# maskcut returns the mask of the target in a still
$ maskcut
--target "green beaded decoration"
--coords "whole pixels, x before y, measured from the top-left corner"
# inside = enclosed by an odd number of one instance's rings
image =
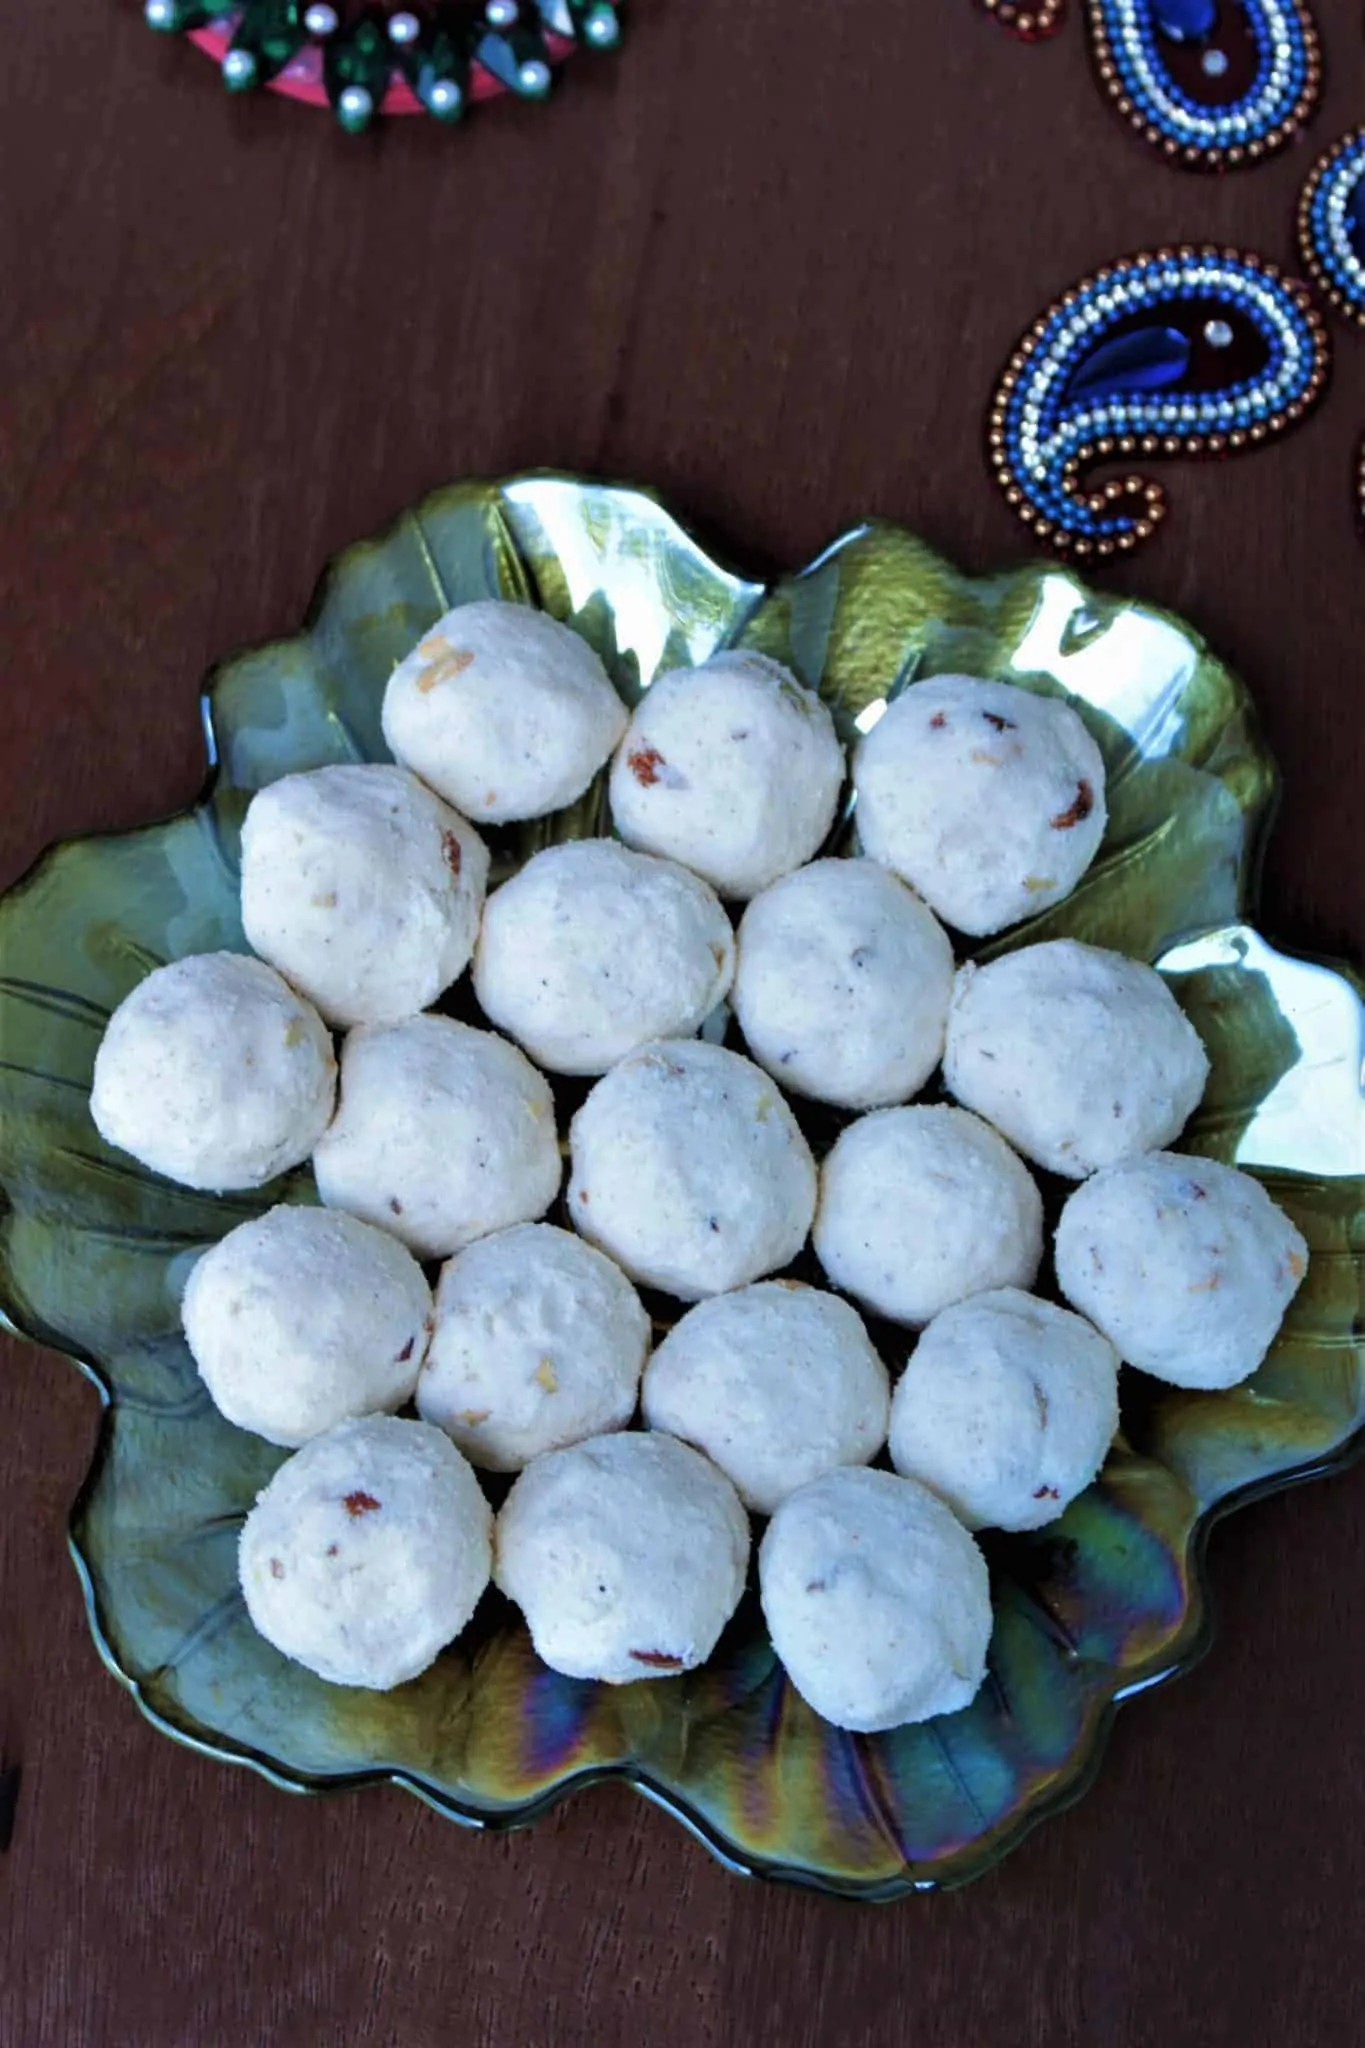
[[[481,6],[449,0],[419,0],[411,7],[369,4],[359,8],[334,0],[144,0],[147,24],[164,33],[214,32],[222,40],[221,73],[228,90],[242,93],[276,81],[302,52],[319,50],[321,89],[342,127],[355,134],[368,127],[395,85],[404,88],[402,111],[424,110],[447,124],[458,121],[472,98],[488,95],[489,83],[528,99],[543,99],[551,90],[554,60],[569,48],[612,50],[620,39],[620,21],[614,0],[484,0]],[[321,97],[305,85],[298,97]],[[480,90],[475,68],[487,76]]]

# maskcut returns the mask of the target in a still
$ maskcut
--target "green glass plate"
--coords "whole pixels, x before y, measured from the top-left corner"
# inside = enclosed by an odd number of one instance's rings
[[[59,845],[0,904],[0,1302],[11,1327],[77,1359],[107,1400],[98,1458],[72,1515],[71,1538],[100,1651],[152,1720],[177,1737],[300,1789],[396,1780],[463,1822],[497,1827],[531,1820],[574,1786],[623,1777],[674,1813],[733,1868],[876,1899],[971,1878],[1089,1783],[1116,1703],[1188,1666],[1208,1638],[1202,1555],[1212,1521],[1236,1503],[1341,1463],[1365,1426],[1361,1299],[1365,1131],[1360,1090],[1362,1000],[1346,973],[1276,952],[1247,922],[1276,779],[1244,689],[1186,625],[1149,607],[1090,591],[1059,567],[968,580],[894,526],[859,527],[802,573],[770,587],[727,573],[648,496],[560,477],[443,490],[332,565],[299,636],[235,657],[211,676],[205,706],[214,773],[199,805],[162,825]],[[539,1665],[512,1610],[489,1594],[471,1630],[421,1679],[385,1696],[331,1687],[286,1662],[251,1630],[236,1588],[235,1547],[241,1518],[283,1454],[226,1424],[208,1404],[178,1330],[178,1295],[196,1254],[229,1226],[279,1198],[314,1199],[307,1174],[241,1199],[196,1195],[152,1178],[99,1142],[87,1109],[92,1060],[108,1012],[152,965],[199,949],[243,947],[237,902],[238,828],[251,791],[290,769],[383,757],[379,700],[393,664],[449,605],[492,594],[541,604],[589,638],[631,700],[662,671],[735,643],[777,655],[823,693],[850,738],[893,692],[931,673],[962,669],[1071,699],[1107,756],[1111,817],[1102,855],[1073,897],[996,946],[1068,932],[1157,962],[1211,1049],[1213,1080],[1185,1143],[1256,1171],[1309,1239],[1311,1270],[1272,1353],[1254,1379],[1229,1393],[1182,1393],[1124,1373],[1123,1430],[1100,1478],[1058,1523],[1032,1536],[989,1540],[996,1617],[988,1681],[972,1707],[952,1717],[870,1738],[837,1733],[802,1705],[776,1664],[751,1595],[702,1672],[618,1689],[562,1679]],[[546,841],[603,827],[600,786],[565,815],[497,835],[502,872]]]

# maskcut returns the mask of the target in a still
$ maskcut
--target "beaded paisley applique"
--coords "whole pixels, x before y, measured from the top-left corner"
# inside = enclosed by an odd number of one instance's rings
[[[1094,61],[1100,83],[1119,113],[1172,164],[1192,168],[1221,169],[1252,165],[1292,140],[1313,111],[1321,90],[1321,53],[1315,22],[1303,0],[1085,0]]]
[[[1365,325],[1365,128],[1359,128],[1343,137],[1316,162],[1300,198],[1298,225],[1300,250],[1305,267],[1339,312]]]
[[[1305,288],[1251,254],[1187,246],[1128,256],[1081,282],[1050,307],[1021,339],[997,388],[988,419],[988,456],[1005,497],[1036,538],[1057,552],[1083,558],[1127,552],[1149,539],[1167,509],[1163,485],[1131,472],[1090,488],[1084,474],[1092,466],[1130,457],[1223,456],[1252,449],[1285,430],[1316,402],[1326,385],[1330,356],[1325,325]]]
[[[1306,181],[1299,201],[1298,236],[1302,260],[1314,281],[1340,314],[1360,325],[1365,325],[1365,126],[1346,134],[1321,156]],[[1363,440],[1356,452],[1353,476],[1356,516],[1365,534],[1365,444]]]
[[[163,33],[182,32],[219,62],[226,87],[240,93],[263,85],[310,104],[330,105],[341,125],[353,134],[366,128],[377,113],[429,113],[447,124],[457,121],[470,103],[504,92],[541,100],[551,88],[554,66],[577,48],[607,50],[620,40],[619,12],[611,0],[487,0],[482,7],[451,0],[419,7],[356,5],[334,0],[145,0],[144,19]]]

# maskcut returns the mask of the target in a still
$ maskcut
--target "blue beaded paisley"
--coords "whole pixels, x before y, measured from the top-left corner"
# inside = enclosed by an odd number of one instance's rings
[[[1337,309],[1365,325],[1365,127],[1347,134],[1320,159],[1305,185],[1299,209],[1299,237],[1304,263]]]
[[[1255,163],[1293,138],[1316,104],[1322,80],[1319,41],[1313,18],[1303,0],[1088,0],[1088,17],[1096,65],[1102,84],[1124,117],[1172,162],[1194,168],[1228,168]],[[1221,85],[1231,65],[1224,40],[1250,41],[1250,75],[1235,96],[1226,97]],[[1209,83],[1207,95],[1197,96],[1173,74],[1183,55],[1188,72]]]
[[[1049,310],[1022,339],[998,387],[987,427],[991,461],[1006,499],[1039,539],[1062,554],[1109,556],[1149,539],[1166,506],[1161,485],[1130,474],[1089,490],[1082,475],[1088,464],[1133,455],[1224,455],[1255,447],[1303,416],[1325,387],[1330,356],[1325,328],[1305,289],[1248,254],[1186,248],[1129,256],[1079,284]]]

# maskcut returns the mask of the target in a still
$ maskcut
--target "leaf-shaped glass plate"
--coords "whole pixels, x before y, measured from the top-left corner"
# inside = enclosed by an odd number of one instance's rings
[[[167,824],[58,846],[0,903],[0,1300],[12,1327],[76,1358],[106,1394],[98,1458],[72,1516],[72,1541],[101,1653],[160,1727],[295,1788],[396,1780],[464,1822],[501,1826],[529,1820],[574,1786],[623,1777],[676,1814],[731,1866],[872,1899],[972,1877],[1090,1781],[1115,1703],[1189,1665],[1207,1639],[1202,1553],[1213,1518],[1236,1503],[1344,1460],[1365,1426],[1360,1312],[1362,1176],[1361,995],[1345,973],[1278,953],[1246,921],[1275,779],[1244,690],[1189,628],[1146,606],[1094,593],[1057,567],[969,580],[893,526],[860,527],[804,572],[769,589],[725,572],[648,496],[559,477],[446,489],[334,563],[299,636],[234,658],[212,676],[205,704],[214,771],[202,802]],[[995,676],[1072,700],[1106,752],[1110,823],[1101,857],[1072,898],[997,945],[1068,932],[1157,961],[1210,1047],[1214,1076],[1186,1143],[1261,1175],[1310,1240],[1311,1272],[1264,1367],[1244,1386],[1220,1395],[1177,1392],[1125,1372],[1122,1432],[1099,1480],[1048,1530],[990,1543],[996,1619],[987,1686],[960,1715],[870,1738],[823,1725],[783,1680],[751,1595],[702,1672],[617,1690],[563,1679],[540,1666],[515,1615],[490,1593],[469,1632],[421,1679],[385,1696],[331,1687],[286,1662],[249,1628],[235,1582],[240,1520],[283,1454],[226,1424],[209,1406],[178,1331],[179,1290],[199,1249],[284,1190],[222,1200],[170,1187],[101,1145],[87,1111],[92,1058],[108,1012],[152,964],[198,949],[239,947],[236,833],[251,791],[288,770],[383,756],[378,706],[390,667],[449,605],[493,593],[542,605],[589,637],[630,699],[662,671],[738,642],[779,656],[826,696],[848,737],[871,726],[889,694],[945,669]],[[548,839],[602,828],[600,785],[566,815],[499,835],[502,872]],[[287,1192],[312,1200],[308,1176],[295,1175]]]

